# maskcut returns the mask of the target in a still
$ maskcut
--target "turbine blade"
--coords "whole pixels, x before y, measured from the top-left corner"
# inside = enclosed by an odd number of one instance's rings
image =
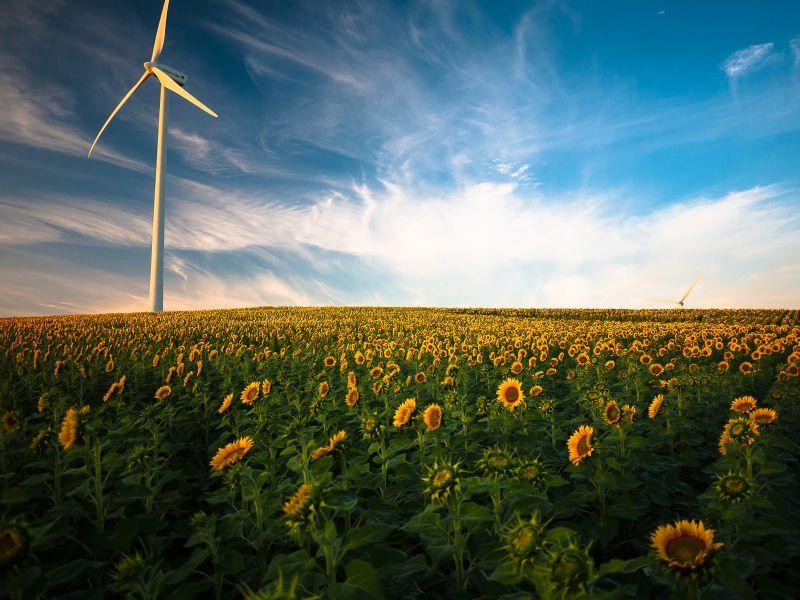
[[[165,0],[162,11],[156,34],[151,60],[150,62],[156,62],[160,55],[163,49],[165,41],[165,35],[167,16],[169,5],[169,0]]]
[[[679,305],[680,303],[676,301],[672,300],[661,300],[651,299],[642,300],[645,302],[650,302],[666,304],[672,304]]]
[[[198,100],[178,84],[167,74],[162,70],[157,67],[153,66],[152,70],[161,83],[167,88],[185,99],[210,115],[216,118],[219,115]]]
[[[697,277],[690,287],[681,299],[680,302],[683,302],[688,296],[697,284],[702,276],[702,273],[701,275]]]
[[[100,137],[110,122],[126,102],[150,75],[146,70],[141,77],[133,86],[121,100],[105,122],[94,140],[89,150],[88,157],[91,157],[92,152]]]

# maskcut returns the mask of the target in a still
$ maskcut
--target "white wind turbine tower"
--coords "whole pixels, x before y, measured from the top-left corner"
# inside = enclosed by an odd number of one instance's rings
[[[167,90],[174,92],[213,117],[219,116],[183,88],[188,79],[186,75],[158,62],[164,43],[169,0],[165,0],[160,18],[150,61],[144,63],[144,73],[122,99],[104,123],[91,146],[88,154],[89,158],[100,137],[112,119],[139,87],[153,74],[161,84],[160,95],[155,182],[154,205],[149,300],[150,311],[157,312],[163,310],[164,220],[164,187],[168,126],[169,107]]]

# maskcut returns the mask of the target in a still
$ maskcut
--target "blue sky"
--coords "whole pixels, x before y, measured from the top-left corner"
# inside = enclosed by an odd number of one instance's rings
[[[189,74],[188,89],[220,114],[218,121],[173,96],[168,160],[165,307],[171,309],[278,304],[347,304],[485,306],[648,306],[655,299],[678,297],[699,273],[704,275],[692,298],[695,306],[800,306],[800,4],[794,2],[447,2],[297,2],[172,0],[162,62]],[[141,310],[146,309],[158,87],[148,81],[113,121],[90,161],[85,154],[97,130],[148,60],[160,11],[160,0],[126,2],[9,0],[0,33],[0,315]]]

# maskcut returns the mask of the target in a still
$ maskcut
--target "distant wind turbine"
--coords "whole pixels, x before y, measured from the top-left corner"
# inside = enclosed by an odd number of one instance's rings
[[[155,183],[149,300],[150,311],[155,312],[163,310],[164,220],[164,186],[167,143],[169,108],[167,90],[174,92],[210,115],[216,118],[217,114],[185,90],[184,87],[188,79],[186,75],[158,62],[159,58],[164,46],[169,0],[165,0],[160,18],[150,61],[144,63],[144,73],[122,99],[105,122],[91,145],[88,155],[90,157],[100,137],[116,114],[141,85],[153,74],[161,84],[160,95]]]
[[[685,293],[678,301],[672,300],[652,300],[654,302],[677,305],[684,307],[687,298],[699,281],[702,275],[698,276]]]

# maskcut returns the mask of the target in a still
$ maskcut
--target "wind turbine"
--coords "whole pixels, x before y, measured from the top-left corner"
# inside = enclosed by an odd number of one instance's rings
[[[698,276],[685,293],[678,301],[672,300],[654,300],[653,302],[678,305],[681,307],[685,307],[685,301],[694,288],[697,284],[702,276],[702,274]]]
[[[215,118],[217,114],[184,89],[188,76],[158,62],[159,58],[164,46],[169,0],[165,0],[155,38],[151,59],[143,64],[145,70],[141,77],[125,95],[104,123],[89,149],[90,158],[96,144],[110,122],[128,100],[150,76],[155,76],[161,85],[160,96],[155,179],[154,206],[150,278],[149,302],[150,312],[163,311],[164,220],[165,207],[164,202],[164,187],[168,131],[169,101],[168,90],[180,96]]]

